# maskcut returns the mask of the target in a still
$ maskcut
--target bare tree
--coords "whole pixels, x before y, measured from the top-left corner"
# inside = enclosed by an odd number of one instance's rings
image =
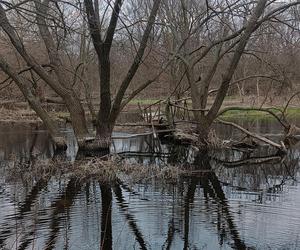
[[[143,35],[135,56],[131,64],[125,77],[121,83],[114,100],[112,102],[111,85],[111,73],[110,54],[114,36],[115,34],[118,20],[123,2],[122,0],[116,0],[114,4],[108,28],[104,36],[103,36],[100,28],[101,26],[99,14],[99,10],[98,1],[84,0],[89,25],[89,29],[98,58],[100,81],[100,108],[98,114],[96,128],[96,137],[95,141],[91,147],[98,148],[108,147],[110,144],[112,131],[117,118],[123,107],[122,103],[126,92],[142,61],[143,57],[151,31],[155,22],[155,18],[158,11],[161,0],[155,0],[152,7]]]
[[[209,132],[213,123],[218,116],[224,100],[233,82],[238,83],[244,80],[264,77],[277,80],[276,77],[256,73],[245,76],[241,79],[233,79],[235,73],[241,59],[246,53],[257,54],[250,49],[249,42],[255,32],[269,21],[273,21],[278,19],[280,15],[290,8],[299,4],[297,1],[287,3],[277,4],[266,1],[258,1],[256,5],[253,1],[227,1],[223,3],[210,3],[206,2],[206,9],[204,10],[198,6],[198,15],[193,14],[192,9],[196,6],[194,0],[182,0],[180,10],[180,19],[175,21],[176,27],[181,27],[181,37],[178,36],[178,32],[172,32],[175,39],[187,40],[184,45],[182,50],[176,55],[185,66],[185,72],[189,86],[192,103],[192,111],[197,124],[197,131],[199,135],[199,141],[205,145],[208,141]],[[217,93],[212,103],[208,103],[208,98],[211,93]],[[212,91],[212,84],[217,85],[217,89]],[[264,35],[257,31],[256,36],[262,36]],[[174,13],[168,15],[174,18]]]
[[[51,137],[58,148],[66,148],[66,144],[65,140],[60,132],[58,128],[46,111],[44,110],[38,97],[35,93],[35,91],[30,81],[24,77],[20,76],[15,70],[10,67],[8,63],[4,60],[3,55],[0,55],[0,67],[17,85],[27,100],[30,106],[37,114],[41,118],[47,129]]]
[[[35,23],[37,24],[41,39],[44,42],[49,60],[49,65],[56,76],[54,76],[49,74],[47,70],[45,70],[42,64],[33,55],[28,52],[24,43],[18,34],[16,30],[10,23],[7,17],[6,12],[11,10],[10,6],[6,9],[3,7],[4,3],[0,3],[0,25],[9,38],[11,43],[18,52],[29,67],[33,71],[52,89],[62,98],[70,113],[72,124],[75,134],[79,144],[83,141],[88,134],[85,117],[85,113],[79,98],[76,92],[72,87],[71,83],[72,83],[70,74],[67,74],[66,68],[60,56],[59,49],[59,44],[54,42],[53,35],[49,30],[49,26],[46,21],[46,18],[48,14],[50,1],[46,0],[42,2],[38,0],[34,1],[34,6],[30,6],[35,17]],[[21,3],[15,7],[13,4],[13,9],[20,7]],[[50,119],[48,122],[53,123]],[[9,77],[13,77],[10,73]]]

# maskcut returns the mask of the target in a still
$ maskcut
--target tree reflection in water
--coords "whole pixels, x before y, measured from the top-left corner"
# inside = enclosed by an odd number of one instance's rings
[[[49,180],[32,178],[32,186],[20,176],[14,176],[13,181],[2,168],[2,180],[4,192],[0,192],[0,199],[8,210],[16,207],[15,211],[1,219],[0,240],[0,247],[4,249],[13,246],[17,249],[74,249],[74,239],[80,240],[79,245],[88,244],[88,239],[82,238],[81,230],[85,230],[79,219],[87,220],[91,219],[91,232],[98,232],[98,237],[93,238],[94,242],[89,249],[118,249],[116,243],[121,234],[119,225],[122,220],[128,228],[123,236],[121,244],[128,246],[136,243],[140,249],[153,249],[153,243],[163,249],[199,249],[199,242],[195,242],[195,234],[202,235],[205,226],[218,237],[220,247],[239,249],[255,248],[255,244],[248,243],[241,229],[228,197],[236,191],[256,196],[251,202],[263,203],[265,198],[283,192],[285,186],[297,181],[296,177],[299,172],[298,150],[291,151],[284,159],[276,154],[271,155],[267,150],[256,154],[245,154],[238,152],[197,152],[188,147],[177,147],[173,145],[166,145],[158,148],[154,142],[143,142],[142,146],[135,143],[137,151],[144,147],[153,149],[155,154],[157,150],[165,150],[166,154],[148,157],[140,156],[137,161],[150,164],[159,162],[165,164],[182,164],[189,167],[189,172],[178,179],[176,183],[158,182],[152,179],[140,183],[131,187],[120,181],[113,183],[103,183],[96,180],[80,181],[76,178],[60,177],[53,177]],[[157,213],[156,217],[164,230],[154,232],[162,238],[157,239],[149,234],[147,217],[151,206],[166,212],[162,215]],[[136,186],[154,193],[158,196],[159,200],[149,197],[144,197]],[[91,207],[91,200],[95,201],[97,213],[90,209],[83,213],[78,208],[82,207],[83,200],[87,207]],[[29,151],[32,156],[25,164],[37,164],[32,160],[34,148],[32,145]],[[193,220],[200,216],[206,218],[199,224],[194,224]],[[163,201],[168,195],[173,196],[172,200]],[[131,203],[128,197],[132,197],[137,203]],[[20,157],[20,166],[25,162]],[[35,138],[32,143],[36,144],[38,140]],[[67,184],[61,186],[60,180]],[[24,194],[18,193],[18,187]],[[232,188],[230,192],[225,192],[228,188]],[[199,211],[199,205],[204,207]],[[144,205],[139,208],[139,203]]]
[[[101,184],[100,182],[101,198],[102,207],[101,212],[101,237],[100,248],[98,249],[103,249],[107,250],[112,249],[112,193],[111,186],[107,184]]]

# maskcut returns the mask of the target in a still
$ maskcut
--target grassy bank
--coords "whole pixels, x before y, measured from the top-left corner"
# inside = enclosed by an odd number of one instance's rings
[[[221,116],[222,119],[231,120],[241,119],[244,120],[275,120],[274,116],[271,115],[265,112],[255,110],[247,111],[236,110],[232,110],[227,112]],[[291,119],[295,119],[300,118],[300,108],[292,107],[291,107],[287,109],[285,114],[287,118]],[[284,110],[281,108],[277,108],[279,109],[274,108],[270,108],[270,110],[280,117],[281,117],[282,113],[278,110]]]
[[[6,122],[30,122],[34,123],[38,122],[41,123],[41,121],[31,109],[24,103],[25,104],[21,107],[12,106],[11,108],[5,107],[0,107],[0,120]],[[255,110],[249,111],[236,110],[232,110],[225,113],[221,116],[222,119],[231,120],[241,119],[244,120],[274,120],[275,118],[271,115],[265,112]],[[159,99],[149,98],[138,98],[132,100],[124,111],[131,112],[139,112],[138,104],[145,107],[155,103],[159,101]],[[247,108],[247,107],[251,108],[253,105],[248,102],[241,102],[240,98],[234,97],[227,97],[224,103],[222,108],[230,107],[234,106]],[[68,112],[64,111],[60,111],[53,109],[54,110],[49,112],[50,116],[56,121],[61,122],[70,121],[70,116]],[[295,119],[300,118],[300,107],[297,107],[295,103],[293,107],[289,107],[286,112],[286,117],[289,119]],[[282,106],[278,104],[273,108],[269,109],[280,116],[281,116],[281,112],[278,110],[283,110]],[[86,108],[86,116],[90,119],[89,111]],[[127,123],[126,119],[122,119],[122,123]],[[266,108],[272,106],[271,104],[266,104]],[[191,108],[191,103],[189,99],[188,104]],[[255,105],[255,107],[259,107],[259,105]],[[128,121],[131,122],[136,122],[134,121]]]

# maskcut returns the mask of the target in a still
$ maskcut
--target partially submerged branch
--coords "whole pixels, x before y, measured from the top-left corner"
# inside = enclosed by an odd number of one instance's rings
[[[286,152],[287,150],[283,142],[281,142],[281,144],[276,143],[265,137],[257,134],[253,132],[251,132],[237,124],[232,122],[224,121],[220,119],[217,119],[217,123],[218,122],[222,124],[231,126],[239,130],[247,135],[256,139],[267,144],[276,148],[281,152],[287,153]]]
[[[217,159],[215,159],[217,162],[223,164],[221,165],[227,168],[233,168],[252,165],[270,164],[274,164],[282,162],[284,158],[278,155],[271,155],[273,156],[255,157],[251,157],[239,160],[233,161],[225,161]]]

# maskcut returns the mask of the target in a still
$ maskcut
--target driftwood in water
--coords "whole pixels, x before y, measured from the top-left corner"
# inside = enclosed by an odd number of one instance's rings
[[[243,151],[244,149],[248,151],[251,150],[253,150],[259,146],[259,144],[257,143],[251,138],[247,135],[248,136],[241,141],[236,143],[233,143],[232,145],[233,147],[239,149],[237,150]]]
[[[142,136],[152,135],[153,134],[153,130],[152,132],[139,133],[135,134],[125,135],[112,136],[112,139],[127,139],[134,138]],[[171,129],[168,129],[166,130],[159,130],[154,132],[158,134],[161,133],[170,133],[176,130]],[[95,139],[96,138],[92,136],[90,137],[86,137],[85,140],[87,142],[93,142]]]
[[[290,147],[296,144],[300,141],[300,128],[294,125],[291,125],[288,130],[285,137],[284,142],[284,143]]]
[[[124,127],[140,127],[138,126],[143,127],[152,127],[152,124],[150,123],[119,123],[115,124],[115,126]],[[153,123],[154,127],[161,128],[166,128],[167,125],[165,124],[161,124]]]
[[[286,111],[291,99],[296,95],[293,95],[288,102],[283,111],[281,109],[275,108],[265,108],[259,107],[261,108],[249,107],[229,107],[225,108],[219,112],[218,117],[229,111],[235,110],[236,111],[257,111],[264,112],[272,116],[280,123],[284,130],[286,135],[285,136],[284,140],[280,143],[284,149],[285,145],[289,146],[289,147],[294,145],[298,143],[300,139],[299,137],[300,135],[300,128],[288,122],[285,116]],[[270,140],[266,141],[263,141],[273,146],[278,147],[279,144],[275,145],[270,143]],[[281,116],[277,115],[273,110],[275,110],[281,113]],[[237,128],[241,130],[241,127],[234,126]],[[228,125],[233,125],[233,123],[229,124],[228,122]],[[295,94],[298,95],[300,92]]]
[[[243,159],[235,161],[224,161],[216,159],[215,159],[225,167],[228,168],[232,168],[239,167],[247,165],[255,165],[280,163],[284,158],[278,155],[271,155],[273,156],[257,157],[250,157]]]
[[[267,144],[272,146],[276,148],[282,152],[286,152],[287,151],[286,147],[282,141],[280,144],[274,142],[267,138],[263,136],[257,134],[253,132],[251,132],[244,128],[239,125],[232,122],[225,121],[218,119],[217,120],[218,122],[222,124],[231,126],[241,131],[247,135],[256,139]]]
[[[180,142],[180,144],[196,144],[198,140],[198,136],[194,134],[190,134],[184,133],[184,132],[180,130],[176,130],[171,136],[171,138],[177,142]]]

